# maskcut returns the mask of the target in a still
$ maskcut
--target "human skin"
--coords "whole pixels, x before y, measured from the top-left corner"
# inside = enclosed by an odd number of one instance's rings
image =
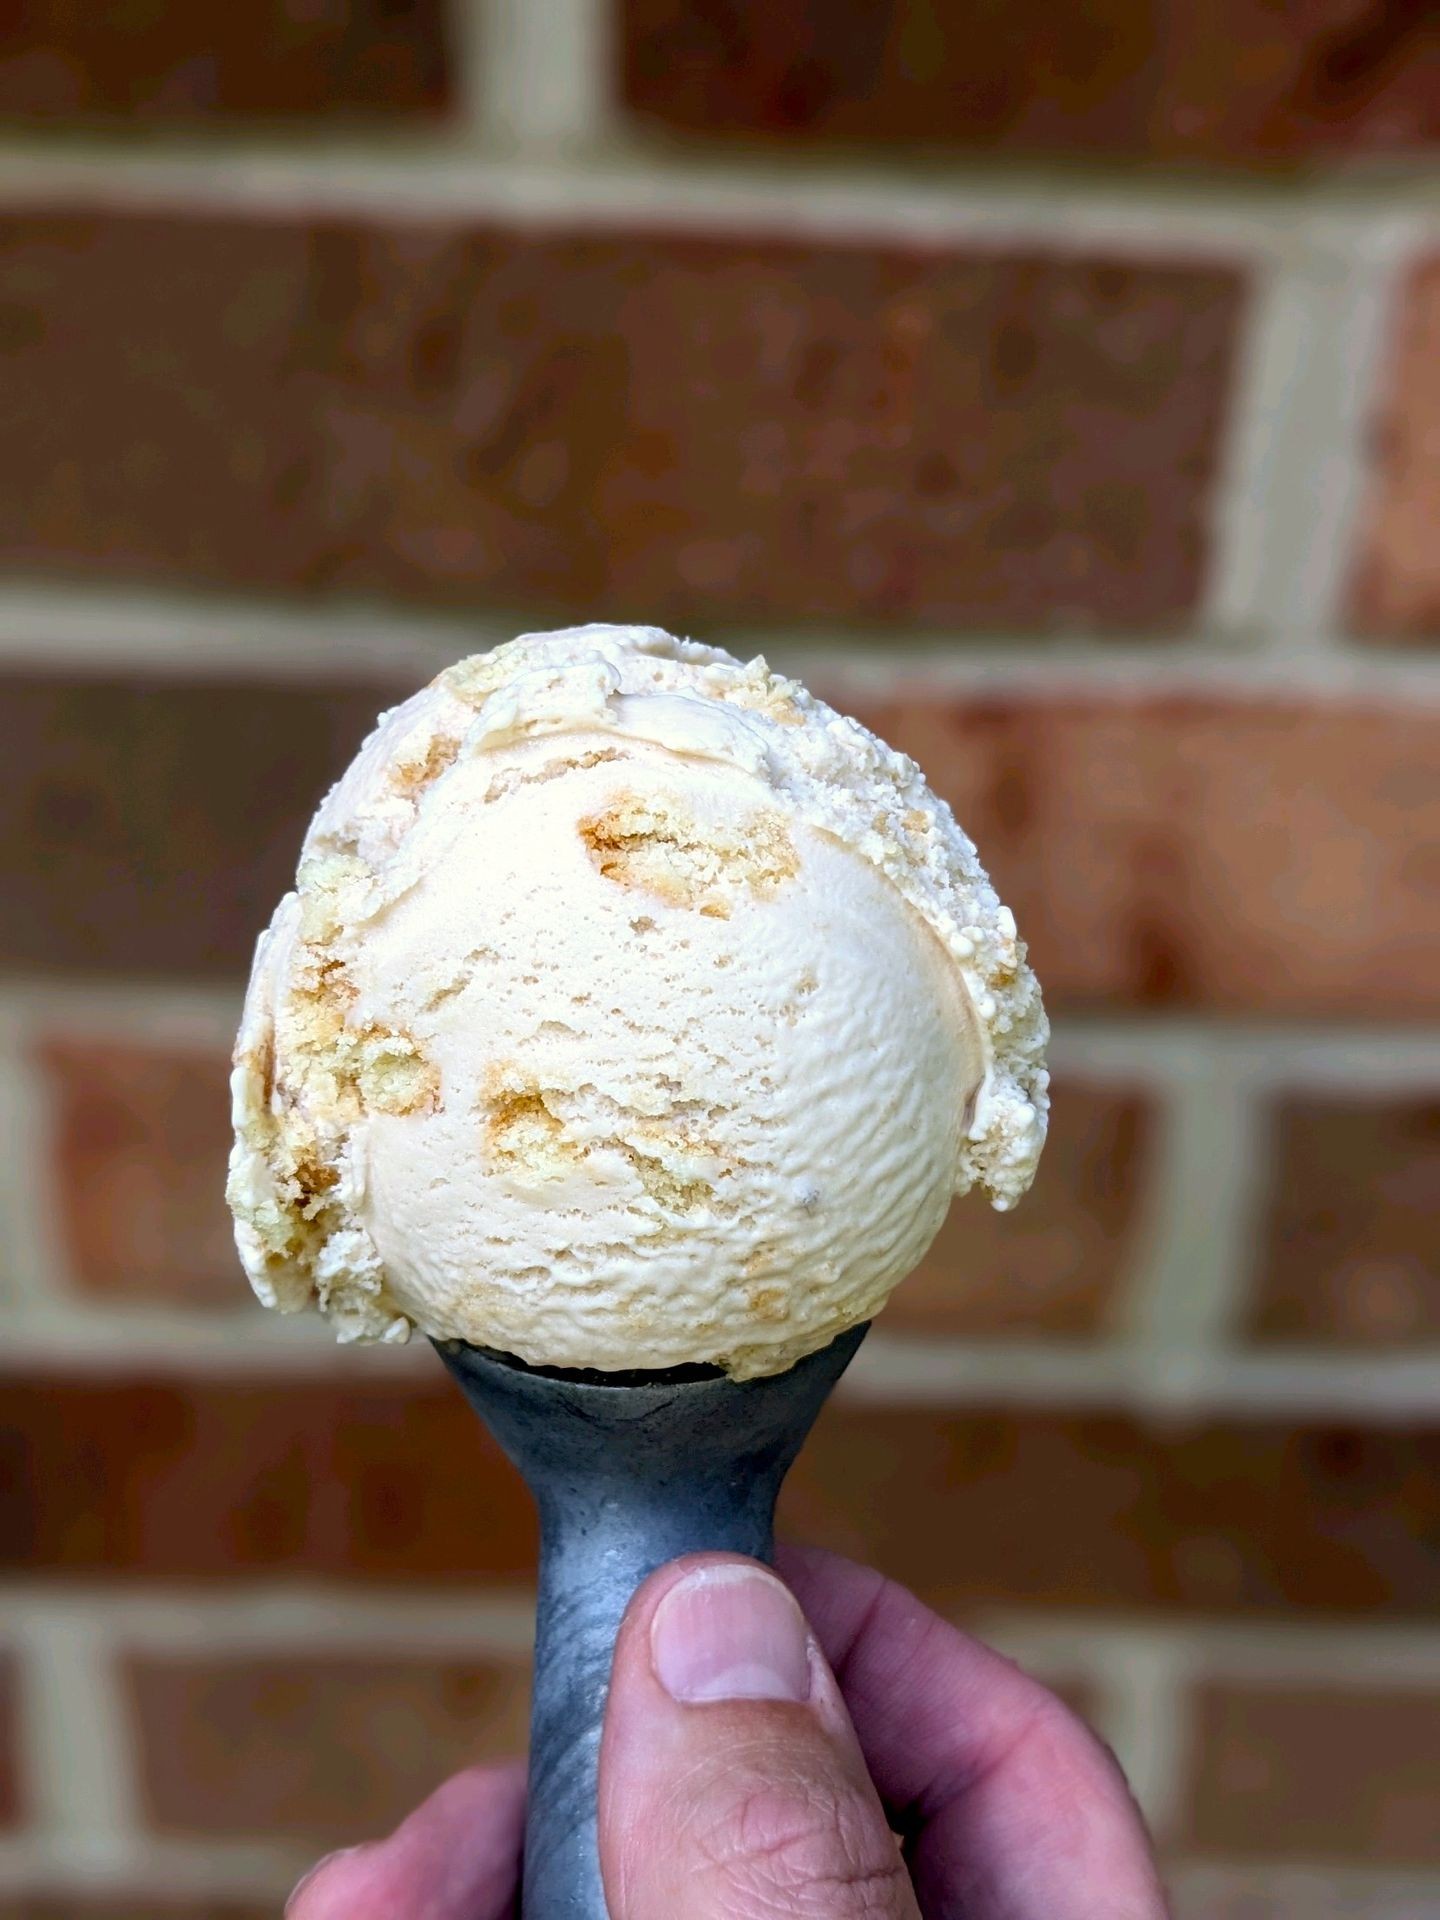
[[[947,1623],[877,1572],[811,1549],[787,1548],[778,1561],[787,1588],[756,1564],[726,1555],[692,1555],[654,1573],[633,1598],[619,1636],[601,1758],[599,1839],[611,1920],[899,1920],[1164,1920],[1168,1910],[1142,1820],[1115,1758],[1061,1701],[1008,1660]],[[387,1839],[326,1859],[295,1890],[286,1920],[514,1920],[525,1785],[517,1768],[472,1769],[447,1782]]]

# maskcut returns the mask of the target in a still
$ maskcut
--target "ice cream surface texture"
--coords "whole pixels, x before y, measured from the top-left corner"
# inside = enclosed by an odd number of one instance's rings
[[[875,1312],[925,1252],[956,1193],[977,1184],[1006,1208],[1030,1185],[1046,1127],[1045,1016],[1014,927],[959,827],[910,761],[766,666],[647,628],[592,626],[523,638],[454,666],[382,720],[312,822],[292,891],[259,944],[235,1055],[230,1199],[243,1263],[262,1301],[287,1312],[318,1306],[342,1339],[404,1340],[413,1328],[513,1353],[534,1364],[616,1370],[713,1361],[739,1377],[777,1372]]]

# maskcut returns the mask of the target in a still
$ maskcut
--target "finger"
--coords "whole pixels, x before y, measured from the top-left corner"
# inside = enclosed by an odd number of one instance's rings
[[[297,1887],[285,1909],[286,1920],[507,1920],[515,1908],[524,1813],[525,1775],[518,1766],[470,1769],[446,1782],[386,1839],[341,1852],[321,1862]]]
[[[865,1766],[835,1682],[793,1597],[774,1575],[753,1561],[713,1553],[677,1561],[651,1577],[631,1602],[617,1644],[599,1766],[601,1859],[611,1920],[772,1920],[779,1914],[841,1920],[920,1920],[912,1888]]]
[[[942,1620],[902,1588],[875,1572],[816,1550],[786,1547],[779,1554],[779,1566],[801,1601],[838,1677],[875,1783],[901,1826],[913,1834],[911,1864],[923,1908],[932,1920],[1095,1920],[1164,1920],[1166,1905],[1142,1819],[1116,1760],[1075,1714],[1015,1664]]]

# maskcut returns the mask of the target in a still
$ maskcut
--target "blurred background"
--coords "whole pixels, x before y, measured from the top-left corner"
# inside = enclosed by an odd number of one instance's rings
[[[790,1528],[876,1561],[1056,1683],[1118,1747],[1156,1827],[1183,1920],[1404,1920],[1440,1915],[1440,526],[1440,24],[1418,0],[98,0],[0,5],[0,1459],[0,1920],[257,1920],[318,1852],[380,1829],[456,1764],[521,1739],[533,1531],[522,1495],[425,1350],[349,1352],[250,1303],[222,1213],[226,1056],[251,943],[291,873],[303,823],[377,711],[454,657],[527,628],[593,616],[659,622],[774,658],[914,752],[972,832],[1029,942],[1057,1023],[1055,1132],[1033,1199],[1007,1220],[967,1206],[890,1310],[793,1479]]]

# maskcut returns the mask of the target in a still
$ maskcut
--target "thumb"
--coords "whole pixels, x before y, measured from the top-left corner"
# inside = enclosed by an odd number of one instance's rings
[[[779,1915],[825,1916],[825,1920],[919,1920],[919,1909],[835,1681],[794,1597],[775,1575],[754,1561],[713,1554],[679,1560],[653,1574],[631,1601],[617,1643],[600,1762],[600,1843],[606,1895],[613,1920],[777,1920]]]

